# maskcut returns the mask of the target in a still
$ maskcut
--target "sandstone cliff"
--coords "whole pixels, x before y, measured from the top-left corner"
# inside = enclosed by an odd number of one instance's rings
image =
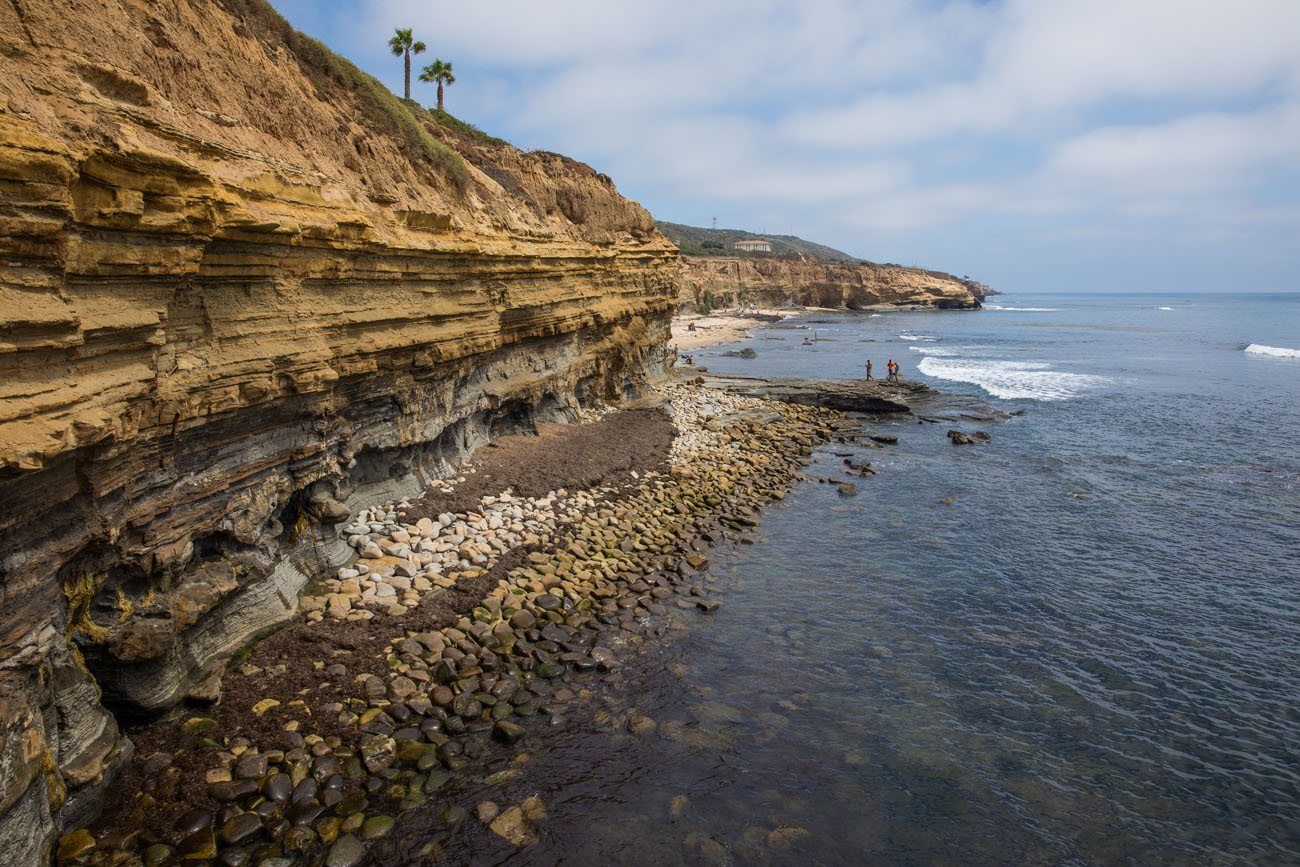
[[[620,197],[607,177],[561,156],[525,153],[464,128],[445,128],[290,29],[259,0],[13,0],[0,6],[0,715],[0,852],[43,858],[54,830],[87,820],[106,777],[129,747],[105,706],[127,713],[153,713],[192,693],[210,693],[212,676],[241,644],[291,615],[306,576],[340,555],[324,529],[361,487],[411,490],[492,434],[571,414],[579,404],[633,393],[665,360],[662,347],[677,291],[676,254],[642,208]]]
[[[726,257],[681,257],[681,306],[697,308],[702,302],[715,308],[753,302],[765,307],[790,305],[858,309],[875,304],[917,305],[946,309],[977,308],[985,290],[979,284],[938,272],[888,265],[829,262],[810,258]]]

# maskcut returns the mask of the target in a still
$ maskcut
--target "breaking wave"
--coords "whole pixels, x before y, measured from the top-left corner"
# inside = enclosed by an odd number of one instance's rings
[[[918,341],[933,342],[938,340],[939,338],[933,336],[916,334],[904,331],[898,335],[899,339],[907,341]]]
[[[913,345],[908,348],[914,352],[924,353],[926,356],[945,357],[955,357],[959,354],[955,349],[951,349],[919,345]]]
[[[975,384],[997,398],[1006,399],[1028,399],[1050,401],[1071,399],[1106,382],[1106,377],[1051,370],[1047,363],[998,360],[965,360],[939,357],[928,353],[918,366],[919,371],[934,378]]]
[[[1175,308],[1168,306],[1157,306],[1155,309],[1163,311],[1171,311],[1175,310]]]
[[[1282,358],[1300,359],[1300,349],[1274,347],[1252,343],[1246,346],[1244,350],[1248,354]]]
[[[1020,307],[985,304],[983,309],[990,310],[1024,312],[1058,312],[1059,308],[1033,307]]]

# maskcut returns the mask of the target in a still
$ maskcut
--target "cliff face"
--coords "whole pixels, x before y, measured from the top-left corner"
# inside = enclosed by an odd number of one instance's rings
[[[107,709],[152,713],[190,695],[211,695],[213,677],[235,649],[290,615],[306,577],[341,556],[327,531],[350,497],[409,490],[493,434],[572,414],[580,403],[634,393],[660,366],[677,289],[676,255],[646,213],[590,168],[551,154],[527,154],[469,131],[444,129],[390,97],[379,101],[347,65],[332,64],[254,0],[143,2],[132,0],[17,0],[0,6],[0,822],[0,851],[44,857],[53,833],[92,816],[105,779],[129,747]]]
[[[695,307],[708,298],[714,307],[753,302],[767,306],[788,305],[857,309],[876,304],[904,304],[949,309],[978,308],[983,289],[978,284],[941,273],[887,265],[867,265],[777,258],[683,257],[680,262],[681,278],[680,304]]]

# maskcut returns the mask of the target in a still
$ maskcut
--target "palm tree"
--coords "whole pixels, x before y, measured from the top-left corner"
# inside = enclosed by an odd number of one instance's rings
[[[404,71],[405,99],[410,100],[411,58],[412,53],[423,53],[426,49],[426,45],[421,41],[413,40],[412,28],[396,28],[394,36],[390,39],[388,44],[394,56],[404,57]]]
[[[443,111],[444,99],[444,85],[450,86],[455,83],[456,79],[452,71],[452,63],[436,59],[434,63],[424,67],[420,77],[420,81],[436,83],[437,87],[437,111]]]

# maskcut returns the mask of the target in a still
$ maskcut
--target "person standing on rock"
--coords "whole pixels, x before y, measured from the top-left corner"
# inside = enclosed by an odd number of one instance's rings
[[[871,360],[867,360],[865,367],[866,367],[866,380],[871,381],[873,378],[873,366]]]
[[[901,382],[900,371],[901,365],[897,362],[893,362],[892,378],[895,383]]]

